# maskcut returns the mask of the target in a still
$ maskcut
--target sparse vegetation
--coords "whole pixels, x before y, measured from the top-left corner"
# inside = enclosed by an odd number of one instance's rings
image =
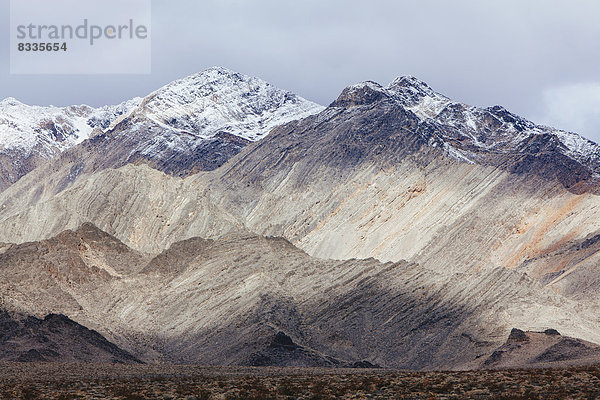
[[[251,368],[235,367],[229,368],[190,366],[148,365],[102,365],[1,363],[0,368],[0,399],[118,399],[125,400],[148,399],[172,399],[201,400],[220,399],[243,400],[296,399],[316,400],[341,398],[348,399],[484,399],[507,400],[540,399],[551,400],[600,398],[600,367],[576,367],[565,369],[511,370],[455,372],[410,372],[381,370],[331,370],[319,368]]]

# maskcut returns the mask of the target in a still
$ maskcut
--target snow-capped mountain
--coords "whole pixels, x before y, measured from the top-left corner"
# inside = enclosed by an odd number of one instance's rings
[[[449,155],[467,162],[483,162],[491,154],[528,152],[533,144],[538,151],[540,146],[545,146],[546,150],[554,150],[588,167],[597,173],[600,173],[600,146],[578,134],[536,124],[510,112],[501,106],[481,108],[454,101],[435,91],[425,83],[412,76],[397,77],[387,88],[370,81],[361,83],[348,87],[344,96],[354,96],[366,90],[395,100],[407,110],[411,111],[423,122],[435,125],[445,150]]]
[[[30,106],[22,103],[13,98],[8,98],[0,102],[0,191],[16,181],[45,160],[50,159],[90,137],[95,129],[100,132],[109,128],[112,123],[128,113],[140,103],[141,99],[137,98],[124,102],[118,105],[95,108],[85,105],[64,107],[52,107]]]
[[[284,90],[275,87],[260,79],[237,73],[221,67],[215,67],[173,82],[148,95],[131,114],[106,134],[110,149],[103,149],[102,153],[109,151],[123,154],[122,164],[142,161],[168,173],[181,175],[200,170],[211,170],[221,165],[249,143],[260,139],[276,126],[320,112],[323,107]]]
[[[275,87],[260,79],[240,74],[221,67],[215,67],[173,82],[163,87],[146,97],[136,112],[156,123],[167,127],[172,130],[198,137],[207,138],[214,136],[218,132],[225,132],[252,141],[258,140],[269,132],[275,126],[316,113],[324,108],[292,93]]]
[[[94,161],[94,169],[117,167],[130,163],[144,163],[169,174],[183,176],[199,171],[213,170],[241,151],[246,145],[263,137],[276,126],[320,112],[324,108],[290,92],[275,87],[260,79],[247,76],[219,67],[215,67],[173,82],[146,96],[131,112],[127,117],[121,119],[104,133],[94,137],[88,146],[86,158]]]
[[[28,154],[35,149],[42,157],[53,157],[57,151],[62,151],[87,139],[95,128],[103,130],[107,129],[113,121],[124,114],[128,113],[141,102],[141,98],[137,98],[127,101],[115,106],[107,106],[95,108],[86,105],[62,107],[53,107],[31,106],[24,104],[13,98],[7,98],[0,102],[0,151],[9,150],[15,150]]]
[[[319,112],[323,107],[284,90],[275,87],[262,80],[239,74],[221,67],[214,67],[171,83],[143,98],[135,98],[114,106],[95,108],[86,105],[63,107],[43,107],[26,105],[10,97],[0,102],[0,192],[45,160],[50,159],[91,137],[96,137],[90,149],[102,160],[98,164],[115,165],[144,161],[168,173],[185,174],[193,170],[214,169],[241,150],[246,145],[263,137],[275,126]]]

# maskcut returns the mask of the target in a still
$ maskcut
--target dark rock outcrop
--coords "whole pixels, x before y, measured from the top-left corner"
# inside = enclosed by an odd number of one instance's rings
[[[513,328],[505,344],[494,351],[481,363],[470,364],[470,368],[476,367],[487,368],[526,368],[549,367],[562,367],[574,365],[590,365],[600,363],[600,345],[574,338],[562,336],[556,329],[547,329],[542,332],[526,332],[519,329]]]
[[[50,314],[42,319],[31,316],[0,311],[0,360],[7,361],[30,362],[75,362],[98,363],[141,363],[137,358],[110,342],[96,331],[91,330],[60,314]]]
[[[516,343],[525,342],[529,341],[529,338],[525,332],[519,329],[515,328],[514,327],[511,331],[507,341],[507,343]]]

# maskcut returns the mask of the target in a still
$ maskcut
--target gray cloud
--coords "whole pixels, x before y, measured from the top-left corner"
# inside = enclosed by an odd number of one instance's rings
[[[539,115],[535,115],[534,120],[543,121],[548,125],[577,132],[587,132],[592,133],[596,132],[600,126],[600,83],[596,82],[571,84],[548,88],[543,92]]]
[[[220,65],[261,78],[323,104],[331,102],[345,86],[365,79],[386,83],[399,75],[412,74],[427,82],[435,89],[457,100],[483,106],[502,104],[512,111],[539,122],[578,132],[600,142],[599,98],[593,94],[600,83],[600,53],[596,50],[600,39],[600,3],[593,0],[519,0],[489,1],[469,0],[373,1],[337,0],[320,1],[244,0],[154,0],[153,5],[152,45],[153,62],[151,75],[17,76],[8,74],[8,59],[3,63],[0,79],[0,97],[13,96],[27,103],[64,105],[75,103],[101,104],[118,102],[137,95],[144,95],[170,81],[215,65]],[[3,18],[0,28],[6,39],[0,45],[8,55],[8,1],[0,3]]]

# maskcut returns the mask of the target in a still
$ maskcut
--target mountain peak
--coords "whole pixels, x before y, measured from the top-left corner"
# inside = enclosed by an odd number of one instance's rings
[[[399,87],[408,87],[425,88],[432,90],[427,83],[411,75],[406,75],[397,77],[391,82],[389,86],[390,88]]]
[[[171,128],[176,132],[199,138],[212,138],[219,132],[234,135],[250,141],[257,140],[265,135],[275,126],[320,112],[322,107],[286,90],[280,89],[258,78],[242,74],[219,66],[215,66],[165,85],[145,98],[142,104],[144,118],[148,118],[161,126]]]
[[[237,83],[254,81],[261,84],[268,85],[267,83],[257,78],[254,78],[235,72],[223,67],[215,66],[176,80],[169,83],[147,96],[152,97],[168,92],[175,92],[188,91],[192,88],[205,87],[207,88],[212,87],[233,85]]]
[[[8,97],[0,101],[0,105],[5,106],[18,106],[23,105],[25,104],[12,97]]]
[[[385,88],[379,84],[373,81],[366,81],[346,87],[335,101],[330,105],[333,107],[349,107],[370,104],[389,96],[389,94]]]
[[[225,67],[221,66],[212,66],[198,73],[201,74],[207,72],[217,73],[224,74],[237,74],[237,72],[231,70]]]
[[[435,107],[438,112],[449,102],[448,98],[436,92],[426,83],[413,76],[408,75],[395,78],[386,88],[375,81],[366,81],[346,87],[337,99],[330,106],[351,106],[369,104],[384,98],[393,98],[398,101],[405,107],[410,109],[421,104],[425,100],[429,103],[436,103],[437,107]]]
[[[248,76],[221,66],[214,66],[174,81],[170,84],[181,81],[192,81],[196,82],[200,81],[223,80],[231,80],[235,81],[253,79],[259,79]]]
[[[430,98],[444,101],[449,99],[433,90],[428,84],[413,76],[407,75],[405,76],[397,77],[388,85],[387,89],[393,92],[404,100],[404,102],[413,103],[417,103],[424,98]]]

